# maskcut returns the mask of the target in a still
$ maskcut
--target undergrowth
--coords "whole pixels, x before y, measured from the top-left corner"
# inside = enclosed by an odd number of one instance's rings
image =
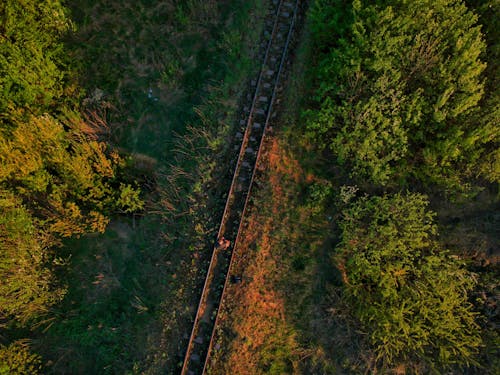
[[[129,162],[146,191],[146,207],[142,215],[115,217],[104,235],[90,235],[65,243],[71,267],[65,278],[69,284],[69,292],[62,304],[55,309],[51,318],[36,328],[34,347],[42,355],[45,371],[51,373],[176,373],[184,352],[193,314],[221,208],[225,169],[216,166],[225,165],[232,146],[231,138],[237,118],[237,106],[247,78],[254,70],[252,60],[260,33],[265,2],[233,0],[224,2],[196,1],[181,4],[173,1],[161,1],[152,6],[148,1],[112,3],[101,1],[72,2],[78,30],[68,42],[82,66],[82,79],[86,89],[83,109],[100,121],[105,120],[109,127],[108,140],[130,155]]]

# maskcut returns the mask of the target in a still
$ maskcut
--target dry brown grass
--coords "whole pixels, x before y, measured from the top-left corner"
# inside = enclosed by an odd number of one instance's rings
[[[297,369],[294,363],[298,358],[301,351],[293,329],[286,317],[286,297],[278,283],[282,276],[282,255],[275,250],[280,239],[276,234],[280,227],[287,225],[286,210],[290,197],[286,181],[298,182],[304,178],[298,161],[292,158],[282,147],[277,138],[270,138],[264,147],[263,167],[266,178],[265,183],[269,185],[264,192],[273,197],[264,201],[265,207],[260,206],[249,215],[239,243],[233,273],[243,276],[243,283],[229,286],[228,293],[231,297],[227,302],[227,307],[231,312],[227,320],[223,318],[223,325],[228,325],[235,336],[225,349],[227,356],[224,361],[224,369],[217,367],[214,373],[239,374],[245,375],[266,373],[276,361],[283,361],[283,366],[295,374]]]

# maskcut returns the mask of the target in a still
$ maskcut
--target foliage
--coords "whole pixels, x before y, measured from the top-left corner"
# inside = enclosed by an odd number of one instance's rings
[[[422,360],[432,368],[445,367],[456,363],[468,365],[474,362],[474,356],[481,344],[480,331],[467,296],[475,284],[474,275],[464,269],[462,262],[441,249],[435,239],[436,227],[433,223],[434,213],[426,209],[428,203],[425,196],[418,194],[397,194],[392,196],[361,198],[345,210],[341,224],[342,238],[336,250],[335,259],[343,275],[347,297],[351,302],[355,315],[361,322],[375,348],[378,360],[386,365],[396,365],[400,360],[409,361]]]
[[[140,208],[139,191],[121,183],[117,171],[124,166],[121,158],[99,139],[100,129],[94,124],[83,120],[76,105],[79,94],[70,82],[74,74],[61,39],[72,26],[65,9],[59,0],[43,1],[18,1],[8,0],[0,3],[0,18],[2,22],[0,53],[0,199],[1,216],[0,235],[2,239],[0,258],[0,318],[9,320],[13,319],[24,324],[40,315],[61,298],[65,290],[56,284],[52,274],[55,263],[61,263],[54,252],[62,237],[76,236],[89,232],[103,232],[108,220],[107,215],[120,209],[126,212]]]
[[[499,64],[500,42],[500,2],[493,0],[468,0],[467,3],[479,14],[479,18],[487,45],[487,52],[484,56],[487,66],[485,72],[486,79],[485,94],[482,100],[481,107],[477,114],[473,117],[472,121],[481,124],[486,128],[491,130],[491,141],[485,145],[485,153],[483,157],[479,159],[477,165],[470,166],[474,175],[482,176],[491,182],[500,182],[500,131],[498,131],[498,120],[500,117],[500,81]]]
[[[124,185],[126,184],[121,184],[119,192],[120,192],[120,196],[117,200],[117,204],[127,213],[135,212],[141,210],[144,206],[144,202],[140,198],[140,189],[134,189],[130,184]]]
[[[8,119],[11,111],[17,108],[30,109],[32,113],[40,114],[55,102],[63,99],[64,91],[64,80],[66,72],[63,67],[65,58],[62,47],[61,37],[71,28],[71,24],[64,8],[59,0],[41,1],[31,1],[5,0],[0,5],[0,16],[2,27],[0,38],[0,110],[2,121]]]
[[[311,35],[311,43],[315,46],[311,47],[324,53],[329,53],[330,49],[338,46],[339,39],[347,32],[351,25],[353,16],[351,2],[344,0],[317,0],[312,3],[309,13],[309,19],[311,20],[308,25]]]
[[[54,261],[47,247],[50,243],[49,236],[35,227],[32,217],[26,209],[12,193],[0,190],[0,209],[2,213],[0,217],[0,272],[1,276],[0,283],[0,319],[5,320],[13,317],[23,323],[46,312],[47,307],[60,300],[64,293],[62,289],[52,287],[53,281],[53,276],[49,270],[44,267],[47,263]]]
[[[340,162],[352,166],[354,175],[386,186],[395,180],[420,179],[427,182],[436,182],[450,188],[457,188],[461,182],[460,177],[481,157],[484,144],[490,142],[498,133],[498,128],[488,124],[472,121],[484,90],[482,74],[486,66],[479,57],[485,50],[485,44],[475,15],[459,0],[431,0],[408,1],[395,0],[371,2],[354,1],[352,8],[353,19],[350,29],[330,48],[323,52],[316,71],[318,86],[316,94],[321,110],[310,115],[308,128],[311,135],[333,151]],[[324,23],[319,11],[313,13],[313,23]],[[325,36],[317,31],[317,37],[321,42]],[[321,1],[327,3],[337,6],[336,2]]]
[[[47,256],[50,248],[58,244],[57,238],[78,235],[88,232],[103,232],[108,221],[105,215],[116,207],[128,212],[142,207],[137,191],[127,185],[115,186],[115,169],[120,160],[117,154],[106,155],[106,146],[102,143],[88,138],[80,128],[83,124],[76,114],[71,113],[60,119],[47,115],[32,117],[27,121],[16,121],[14,130],[4,130],[0,139],[0,185],[4,193],[2,209],[6,223],[1,229],[1,236],[10,239],[2,244],[2,294],[3,308],[22,322],[35,316],[35,312],[44,310],[42,303],[51,304],[59,299],[60,292],[50,290],[49,273]]]
[[[7,346],[0,345],[0,375],[35,375],[40,373],[41,369],[41,359],[39,355],[31,353],[27,344],[22,341],[17,341]]]

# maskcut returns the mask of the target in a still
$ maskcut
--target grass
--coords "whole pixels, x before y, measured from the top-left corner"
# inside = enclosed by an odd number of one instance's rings
[[[151,237],[158,234],[146,223],[142,223],[134,229],[131,221],[114,220],[104,235],[89,236],[83,239],[70,241],[65,248],[72,253],[71,270],[65,279],[69,280],[69,292],[63,303],[56,311],[57,318],[48,329],[46,335],[41,339],[42,353],[46,353],[46,357],[52,358],[49,367],[52,372],[90,373],[123,372],[133,367],[135,358],[143,358],[153,349],[147,341],[154,337],[155,330],[161,331],[158,321],[158,306],[161,302],[171,271],[165,261],[168,252],[150,251],[155,247],[162,249],[161,237],[152,242]]]
[[[152,5],[149,1],[89,1],[70,2],[77,26],[76,34],[68,41],[74,56],[81,62],[82,82],[87,92],[84,108],[94,110],[108,120],[110,141],[130,158],[135,174],[149,184],[144,188],[147,208],[143,214],[134,217],[118,216],[113,219],[106,232],[67,241],[61,255],[70,260],[69,272],[61,277],[68,283],[68,293],[62,304],[55,309],[51,319],[39,327],[35,335],[35,349],[42,354],[46,373],[102,374],[111,373],[177,373],[203,277],[203,271],[210,250],[220,203],[220,187],[216,182],[225,169],[215,167],[229,155],[232,124],[236,124],[238,99],[244,90],[247,79],[255,69],[252,60],[260,33],[265,5],[263,1],[191,1],[181,5],[165,0]]]
[[[252,210],[246,219],[243,233],[236,255],[234,274],[242,276],[244,283],[230,286],[222,314],[222,323],[216,340],[220,347],[212,368],[212,374],[309,374],[333,373],[347,367],[359,367],[357,353],[363,339],[346,324],[349,318],[333,311],[342,308],[339,293],[340,277],[331,263],[330,255],[336,240],[332,217],[336,214],[326,202],[330,184],[325,178],[325,168],[318,169],[318,159],[307,142],[302,139],[300,108],[307,95],[309,83],[303,73],[310,55],[307,25],[296,54],[283,102],[279,107],[281,114],[272,128],[279,130],[266,141],[263,156],[263,171],[258,180],[259,189],[254,192]]]
[[[197,121],[193,106],[200,104],[205,94],[208,81],[221,79],[227,73],[221,67],[221,53],[225,53],[217,44],[222,36],[217,34],[217,26],[224,27],[232,5],[229,1],[219,7],[213,4],[199,8],[204,2],[194,1],[184,7],[178,6],[173,1],[165,0],[152,4],[148,1],[129,1],[120,2],[86,1],[71,3],[73,14],[79,16],[76,36],[71,40],[75,55],[84,65],[85,86],[91,94],[96,88],[105,92],[104,100],[109,99],[116,108],[107,118],[113,131],[113,139],[129,152],[144,153],[165,162],[171,157],[173,132],[183,133],[186,123]],[[211,20],[204,24],[205,17]]]

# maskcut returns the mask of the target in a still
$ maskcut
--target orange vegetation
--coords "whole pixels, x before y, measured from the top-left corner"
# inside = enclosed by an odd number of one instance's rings
[[[274,362],[279,361],[288,368],[294,367],[291,357],[298,347],[293,330],[287,323],[285,313],[285,300],[282,290],[277,287],[277,281],[283,277],[280,265],[281,255],[272,251],[279,240],[276,235],[276,230],[287,225],[286,210],[288,198],[286,182],[291,180],[297,183],[303,179],[303,172],[297,160],[293,159],[274,137],[266,141],[262,162],[265,173],[262,179],[266,186],[259,192],[267,196],[259,198],[259,206],[248,215],[246,225],[238,244],[233,274],[242,274],[244,283],[231,285],[228,291],[229,299],[224,307],[231,313],[224,323],[236,337],[222,349],[226,356],[224,365],[225,369],[215,371],[219,373],[250,375],[264,373],[272,367]],[[272,212],[272,216],[265,213]]]

